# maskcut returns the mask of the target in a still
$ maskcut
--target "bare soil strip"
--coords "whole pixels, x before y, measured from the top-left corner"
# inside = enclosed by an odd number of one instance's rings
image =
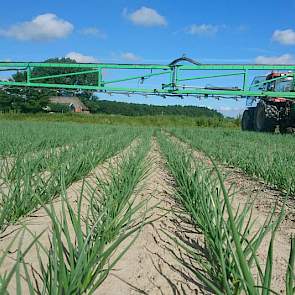
[[[44,231],[43,235],[39,239],[39,240],[45,248],[49,249],[50,246],[49,241],[51,225],[51,220],[44,208],[41,208],[29,217],[24,218],[21,222],[30,231],[36,236]],[[99,165],[93,170],[90,173],[85,179],[84,186],[85,184],[83,196],[87,191],[87,185],[95,187],[97,183],[97,179],[104,180],[108,179],[109,175],[108,174],[110,167],[119,164],[122,159],[138,144],[138,140],[135,139],[130,145],[116,155],[108,159],[103,163]],[[76,181],[67,189],[66,194],[70,204],[73,208],[77,208],[77,200],[81,193],[83,184],[83,180]],[[17,232],[22,229],[22,224],[12,225],[7,228],[4,234],[5,237],[0,240],[0,255],[2,255],[3,251],[8,247]],[[19,235],[10,249],[10,252],[1,267],[0,274],[11,269],[16,258],[17,251],[21,235]],[[36,248],[34,246],[28,253],[25,258],[26,262],[38,270],[38,260]],[[33,240],[33,236],[26,230],[21,243],[21,249],[24,250],[28,247]],[[58,216],[62,209],[62,205],[61,198],[57,198],[52,202],[55,210]],[[16,290],[15,282],[13,281],[9,287],[9,293],[14,294]],[[85,203],[84,209],[82,204],[82,212],[87,210],[87,206]],[[76,233],[72,232],[70,234],[74,237]],[[24,287],[24,291],[26,291],[25,284]]]
[[[232,187],[231,192],[235,192],[235,196],[232,205],[234,209],[237,209],[238,207],[250,202],[254,202],[253,214],[252,218],[255,219],[255,225],[253,229],[253,235],[260,228],[262,227],[266,219],[271,212],[272,208],[277,204],[276,212],[279,212],[283,205],[283,201],[285,197],[283,193],[270,187],[259,180],[254,179],[244,174],[243,172],[236,168],[227,166],[217,163],[220,170],[225,177],[225,185],[228,190]],[[295,211],[294,200],[288,200],[286,206],[286,217],[283,221],[277,233],[274,245],[274,255],[273,260],[274,270],[272,278],[272,286],[275,291],[281,294],[284,294],[285,274],[288,262],[290,247],[290,238],[291,234],[295,234]],[[192,152],[194,157],[212,167],[212,163],[204,153],[191,147],[174,136],[170,136],[170,137],[174,143],[183,146]],[[266,261],[266,260],[270,236],[269,234],[262,244],[258,253],[258,254],[262,261]]]
[[[183,236],[193,231],[192,227],[183,223],[182,219],[178,219],[172,211],[177,208],[172,197],[175,192],[173,188],[174,183],[173,178],[169,176],[165,168],[165,163],[160,153],[159,145],[154,138],[151,149],[147,157],[150,164],[150,174],[143,182],[140,192],[135,193],[134,197],[138,198],[138,202],[145,200],[149,200],[147,205],[152,215],[152,219],[158,219],[151,224],[145,225],[137,238],[125,255],[118,263],[108,277],[95,294],[111,295],[118,294],[122,295],[137,294],[200,294],[202,287],[189,275],[172,254],[182,257],[181,252],[173,241],[162,232],[164,231],[173,236]],[[131,236],[121,248],[133,239]]]

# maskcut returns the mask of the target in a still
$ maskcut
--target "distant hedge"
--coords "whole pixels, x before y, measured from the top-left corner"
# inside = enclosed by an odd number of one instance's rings
[[[144,116],[151,115],[149,116],[162,115],[173,115],[177,116],[200,117],[214,117],[221,118],[224,116],[222,114],[214,110],[205,107],[191,106],[171,105],[173,106],[162,106],[142,104],[130,103],[113,101],[101,100],[93,100],[83,99],[84,104],[88,107],[91,113],[113,114],[129,116]]]

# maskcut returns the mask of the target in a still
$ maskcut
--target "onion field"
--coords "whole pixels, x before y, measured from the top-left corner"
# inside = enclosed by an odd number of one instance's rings
[[[295,294],[295,155],[293,149],[295,138],[290,135],[264,134],[217,128],[162,128],[49,122],[0,121],[0,294],[229,294],[267,295],[272,294]]]
[[[272,134],[259,134],[252,132],[241,132],[237,130],[202,128],[194,129],[185,128],[181,129],[169,129],[171,133],[190,144],[195,148],[204,152],[222,163],[234,166],[239,168],[247,174],[261,179],[270,185],[290,193],[291,195],[295,195],[295,155],[294,150],[295,138],[291,136]]]

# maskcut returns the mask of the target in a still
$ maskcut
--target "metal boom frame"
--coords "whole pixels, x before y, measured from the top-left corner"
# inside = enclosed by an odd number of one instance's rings
[[[100,92],[119,93],[170,96],[189,96],[193,95],[200,96],[253,97],[283,97],[291,100],[295,100],[295,92],[274,92],[259,90],[251,92],[250,87],[262,85],[283,78],[279,77],[271,80],[250,85],[249,79],[249,75],[256,71],[286,71],[289,77],[293,77],[293,83],[295,83],[295,65],[267,65],[235,64],[198,64],[188,65],[178,64],[174,62],[169,65],[145,64],[122,64],[100,63],[95,64],[67,63],[49,63],[27,62],[0,62],[0,72],[22,71],[26,73],[26,81],[22,82],[10,81],[0,81],[0,85],[9,86],[68,89],[91,90]],[[222,77],[233,77],[240,76],[243,80],[242,87],[208,87],[188,86],[184,84],[189,81],[194,81]],[[97,85],[75,84],[49,83],[50,79],[83,75],[97,73]],[[165,76],[165,81],[156,88],[127,87],[120,85],[124,82],[133,81],[137,80],[141,81],[156,76]],[[104,76],[104,70],[129,70],[138,71],[138,75],[129,76],[127,72],[126,77],[119,79],[107,80]],[[32,71],[36,68],[56,68],[74,71],[63,74],[42,76],[33,76]],[[199,71],[213,71],[213,73],[208,75],[199,75]],[[185,76],[192,72],[194,73],[189,76]],[[145,73],[140,74],[144,69]],[[146,73],[148,69],[149,73]]]

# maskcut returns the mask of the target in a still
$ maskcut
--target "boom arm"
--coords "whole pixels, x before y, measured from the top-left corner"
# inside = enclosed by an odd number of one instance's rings
[[[295,92],[273,92],[260,90],[254,91],[250,90],[249,76],[264,71],[289,71],[288,76],[293,77],[294,84],[295,65],[279,65],[223,64],[201,64],[194,62],[190,65],[179,64],[180,61],[187,61],[191,62],[193,60],[186,58],[180,58],[168,65],[146,64],[120,64],[102,63],[92,64],[70,63],[47,63],[25,62],[0,62],[0,72],[8,74],[16,71],[26,72],[26,81],[21,82],[11,81],[0,81],[0,85],[9,86],[67,89],[90,90],[101,92],[114,93],[135,94],[169,96],[193,96],[242,97],[246,96],[259,97],[283,97],[291,100],[295,100]],[[187,85],[193,81],[205,81],[216,78],[229,78],[241,78],[241,87],[205,86]],[[59,78],[86,76],[84,75],[95,74],[97,78],[96,83],[65,83],[57,82]],[[65,73],[42,76],[33,76],[34,69],[42,69],[56,69]],[[156,87],[143,87],[139,85],[131,87],[127,83],[138,81],[142,83],[148,79],[156,78]],[[108,72],[112,72],[116,74],[120,73],[120,78],[114,79],[108,79]]]

